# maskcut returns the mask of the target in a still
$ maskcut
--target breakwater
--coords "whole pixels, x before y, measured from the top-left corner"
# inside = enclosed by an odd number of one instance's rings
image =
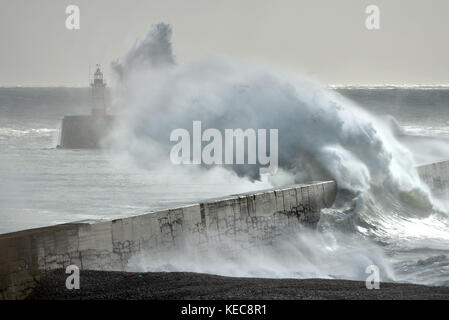
[[[46,272],[75,265],[83,270],[98,270],[121,271],[125,269],[129,259],[138,252],[156,249],[162,250],[177,246],[187,237],[199,246],[218,240],[223,237],[230,237],[250,243],[262,242],[261,235],[265,238],[276,237],[280,230],[287,230],[299,225],[309,225],[313,227],[319,219],[321,209],[332,206],[336,197],[337,187],[335,181],[324,181],[239,194],[175,208],[115,220],[83,221],[64,224],[0,235],[0,299],[20,299],[27,296]]]

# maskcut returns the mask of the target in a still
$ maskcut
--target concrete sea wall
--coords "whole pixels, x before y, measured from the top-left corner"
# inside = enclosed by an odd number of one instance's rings
[[[181,246],[189,237],[189,243],[201,247],[225,238],[230,238],[249,246],[272,239],[300,225],[315,225],[319,218],[321,209],[332,206],[336,197],[337,187],[335,181],[326,181],[253,192],[214,199],[190,205],[109,221],[83,221],[35,229],[0,235],[0,299],[20,299],[26,297],[46,271],[63,268],[69,265],[77,265],[80,269],[124,271],[130,258],[140,252],[155,252]],[[449,189],[449,160],[435,163],[422,165],[416,168],[423,180],[435,192]]]
[[[181,245],[187,236],[193,244],[199,246],[228,237],[250,244],[276,237],[280,233],[304,224],[314,226],[319,219],[321,208],[332,206],[336,197],[337,187],[333,180],[266,190],[220,198],[172,209],[109,221],[83,221],[0,235],[0,299],[20,299],[26,297],[46,271],[63,268],[69,265],[77,265],[80,269],[124,271],[130,258],[137,253],[172,248]]]
[[[447,161],[442,161],[428,164],[424,164],[417,167],[418,172],[422,180],[430,187],[433,192],[437,193],[444,193],[449,191],[449,160],[445,160]]]

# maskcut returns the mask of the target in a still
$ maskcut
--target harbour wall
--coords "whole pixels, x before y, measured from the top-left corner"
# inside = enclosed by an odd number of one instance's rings
[[[319,220],[321,209],[332,206],[336,198],[337,188],[335,181],[324,181],[259,191],[208,200],[200,203],[114,220],[88,220],[0,235],[0,299],[21,299],[27,296],[45,273],[52,270],[64,268],[70,265],[77,265],[80,269],[124,271],[130,258],[140,252],[155,252],[172,248],[182,245],[188,236],[189,243],[201,247],[225,238],[231,238],[247,245],[256,245],[261,242],[268,241],[289,230],[298,230],[297,226],[308,225],[313,227]],[[416,167],[423,181],[435,192],[449,189],[449,160],[422,165]]]
[[[426,164],[418,166],[417,169],[422,181],[426,183],[434,193],[438,194],[443,193],[447,193],[449,190],[449,160]]]
[[[51,270],[65,268],[70,265],[75,265],[81,269],[124,271],[130,258],[137,253],[169,249],[183,244],[187,236],[192,244],[198,246],[206,246],[211,242],[220,242],[221,239],[230,238],[249,245],[272,239],[283,233],[302,225],[314,226],[318,222],[321,208],[332,206],[336,197],[337,187],[333,180],[259,191],[214,199],[190,205],[109,221],[85,221],[70,223],[0,235],[0,299],[21,299],[27,296],[45,273]]]
[[[115,124],[115,119],[113,116],[105,115],[79,115],[75,116],[67,116],[63,118],[61,128],[61,134],[59,148],[76,149],[81,149],[85,148],[92,149],[102,148],[107,141],[106,140]]]

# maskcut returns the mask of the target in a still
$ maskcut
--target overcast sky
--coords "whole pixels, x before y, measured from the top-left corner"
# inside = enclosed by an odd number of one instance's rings
[[[308,73],[328,84],[449,84],[449,0],[370,0],[194,0],[0,0],[0,86],[45,86],[49,85],[88,86],[89,65],[103,64],[107,77],[111,73],[109,66],[111,61],[121,57],[136,40],[144,36],[152,24],[163,22],[171,23],[173,30],[173,45],[178,63],[184,63],[211,53],[242,59],[253,59],[291,70]],[[78,5],[81,11],[81,30],[68,31],[65,26],[66,15],[65,10],[69,4]],[[380,6],[380,30],[370,31],[365,28],[365,9],[370,3]]]

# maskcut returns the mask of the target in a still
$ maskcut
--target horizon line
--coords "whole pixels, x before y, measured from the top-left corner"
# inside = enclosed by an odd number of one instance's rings
[[[402,88],[449,88],[449,83],[443,84],[394,84],[388,83],[390,84],[324,84],[323,86],[331,89],[348,88]],[[20,88],[25,89],[35,89],[56,88],[77,89],[90,88],[90,86],[84,85],[75,85],[71,86],[63,85],[35,85],[37,86],[10,85],[4,86],[0,85],[0,89],[16,89]],[[111,89],[111,86],[106,87]]]

